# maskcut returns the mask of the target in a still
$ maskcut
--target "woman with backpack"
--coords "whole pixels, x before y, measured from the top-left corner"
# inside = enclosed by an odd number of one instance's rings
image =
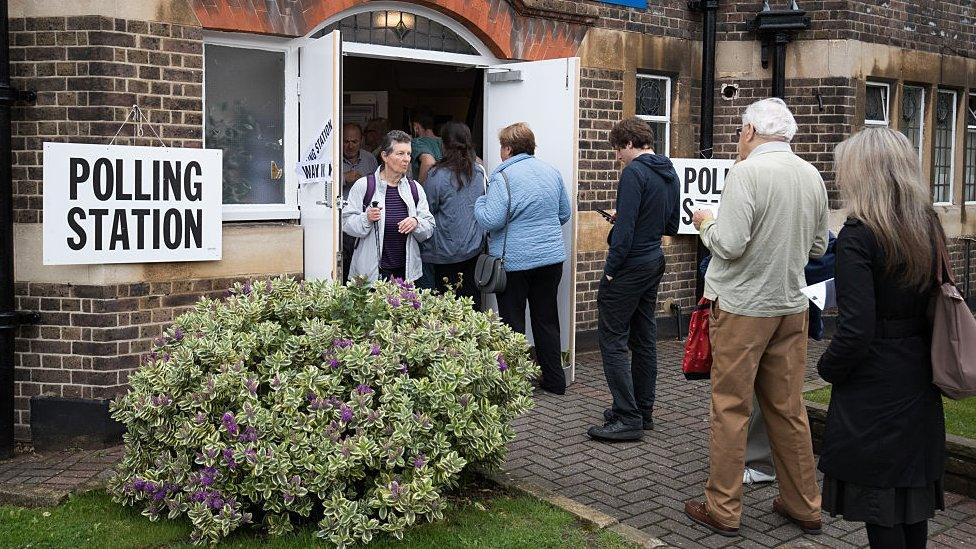
[[[349,206],[342,212],[342,228],[345,233],[357,238],[350,269],[349,277],[365,276],[369,281],[398,279],[413,281],[421,277],[422,271],[419,243],[428,239],[433,232],[435,224],[422,186],[407,177],[411,158],[411,137],[404,132],[395,129],[384,137],[380,154],[382,164],[376,172],[359,179],[350,190],[348,198]]]
[[[485,233],[475,221],[475,201],[485,193],[485,171],[478,163],[470,129],[463,123],[449,122],[440,130],[444,156],[430,171],[424,185],[430,208],[436,222],[436,229],[432,237],[423,243],[421,247],[423,262],[434,266],[436,289],[442,293],[450,286],[457,286],[456,295],[473,298],[476,311],[481,309],[481,294],[474,282],[475,268],[478,256],[484,244]]]

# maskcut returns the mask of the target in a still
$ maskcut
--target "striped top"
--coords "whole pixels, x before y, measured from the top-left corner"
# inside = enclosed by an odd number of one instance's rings
[[[408,207],[399,195],[398,187],[387,186],[385,201],[385,217],[384,238],[380,268],[385,269],[396,269],[406,267],[406,244],[408,235],[399,233],[398,224],[408,217]]]

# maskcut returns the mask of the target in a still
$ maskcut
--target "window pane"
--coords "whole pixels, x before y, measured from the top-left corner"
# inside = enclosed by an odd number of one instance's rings
[[[667,80],[659,78],[650,78],[637,76],[637,85],[636,114],[640,116],[667,116],[667,103],[669,99],[667,96]]]
[[[952,161],[954,152],[953,133],[953,127],[955,116],[955,96],[954,92],[938,91],[935,113],[935,123],[933,157],[933,201],[938,202],[951,202],[951,191]]]
[[[668,123],[664,122],[649,122],[653,130],[654,136],[653,150],[657,154],[665,155],[669,154],[667,147],[667,141]]]
[[[284,204],[284,179],[280,171],[283,167],[285,53],[212,45],[205,45],[205,96],[206,124],[205,147],[223,149],[223,199],[225,204]],[[272,163],[279,168],[273,176]]]
[[[967,131],[966,141],[965,162],[965,171],[963,193],[963,200],[967,202],[972,202],[976,201],[976,128],[972,128]]]
[[[349,16],[318,31],[311,37],[318,38],[338,28],[342,30],[342,41],[347,42],[355,42],[473,55],[479,54],[475,48],[451,29],[425,17],[404,11],[389,10],[378,11]],[[355,28],[355,33],[346,31]]]
[[[921,150],[923,133],[922,127],[924,116],[924,92],[923,88],[906,86],[903,91],[901,114],[902,120],[901,127],[901,131],[908,139],[920,155]]]
[[[887,93],[888,87],[868,84],[866,90],[865,113],[865,118],[866,122],[875,122],[886,123],[888,119],[887,114],[887,106],[888,102]]]

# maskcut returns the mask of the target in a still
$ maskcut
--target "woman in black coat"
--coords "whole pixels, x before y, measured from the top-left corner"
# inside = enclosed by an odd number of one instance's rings
[[[838,184],[847,202],[850,216],[836,241],[837,333],[817,366],[821,377],[833,385],[819,467],[824,473],[823,508],[833,516],[843,515],[846,520],[865,522],[872,549],[925,548],[928,519],[944,507],[942,484],[945,436],[940,392],[932,385],[931,325],[926,313],[935,283],[936,239],[944,238],[921,174],[916,152],[903,135],[886,128],[871,128],[854,135],[839,146],[835,152]]]

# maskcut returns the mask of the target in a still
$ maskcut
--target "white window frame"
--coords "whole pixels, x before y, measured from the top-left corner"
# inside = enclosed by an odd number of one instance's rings
[[[638,72],[636,76],[638,80],[643,79],[664,80],[666,85],[666,112],[664,116],[641,115],[637,114],[636,116],[641,119],[650,122],[665,123],[665,151],[653,151],[657,154],[670,156],[670,138],[671,118],[672,96],[672,79],[668,76]]]
[[[958,114],[958,93],[956,90],[936,88],[935,101],[933,105],[934,111],[934,115],[937,116],[938,100],[940,94],[944,93],[952,95],[952,110],[950,118],[951,130],[949,164],[949,188],[948,190],[949,202],[935,202],[934,205],[947,206],[953,205],[954,197],[955,162],[957,131],[956,121]],[[933,118],[934,123],[933,132],[937,131],[938,129],[938,122]],[[934,133],[932,142],[933,150],[933,163],[935,155],[934,147],[935,143],[935,136]],[[933,179],[936,174],[933,165],[932,173]]]
[[[973,138],[976,139],[976,125],[970,125],[969,122],[969,100],[975,98],[976,98],[976,92],[971,91],[970,93],[966,94],[966,100],[963,104],[966,110],[964,118],[964,125],[966,133],[963,144],[964,146],[964,160],[963,171],[964,169],[963,185],[964,189],[962,194],[965,194],[965,181],[966,171],[965,160],[965,150],[967,147],[971,132],[973,134]],[[976,204],[976,201],[965,201],[964,204],[968,205],[972,205]],[[974,118],[976,118],[976,113],[973,113]]]
[[[903,94],[905,89],[910,88],[919,90],[921,92],[919,105],[918,106],[919,112],[918,114],[919,118],[918,139],[919,145],[918,150],[918,154],[920,165],[923,161],[925,145],[924,137],[926,108],[926,90],[924,86],[911,84],[907,84],[903,86]]]
[[[284,134],[283,152],[284,204],[223,204],[223,221],[257,221],[296,220],[300,217],[297,198],[298,183],[292,160],[298,158],[298,51],[291,40],[257,35],[215,32],[204,32],[204,45],[212,45],[280,52],[285,53]],[[206,142],[206,74],[204,74],[204,98],[203,135]]]
[[[865,126],[884,126],[886,127],[890,125],[890,86],[888,83],[872,81],[866,81],[865,110]],[[883,103],[884,119],[882,120],[868,119],[866,110],[867,98],[867,90],[871,88],[882,88],[884,89],[882,97]]]

